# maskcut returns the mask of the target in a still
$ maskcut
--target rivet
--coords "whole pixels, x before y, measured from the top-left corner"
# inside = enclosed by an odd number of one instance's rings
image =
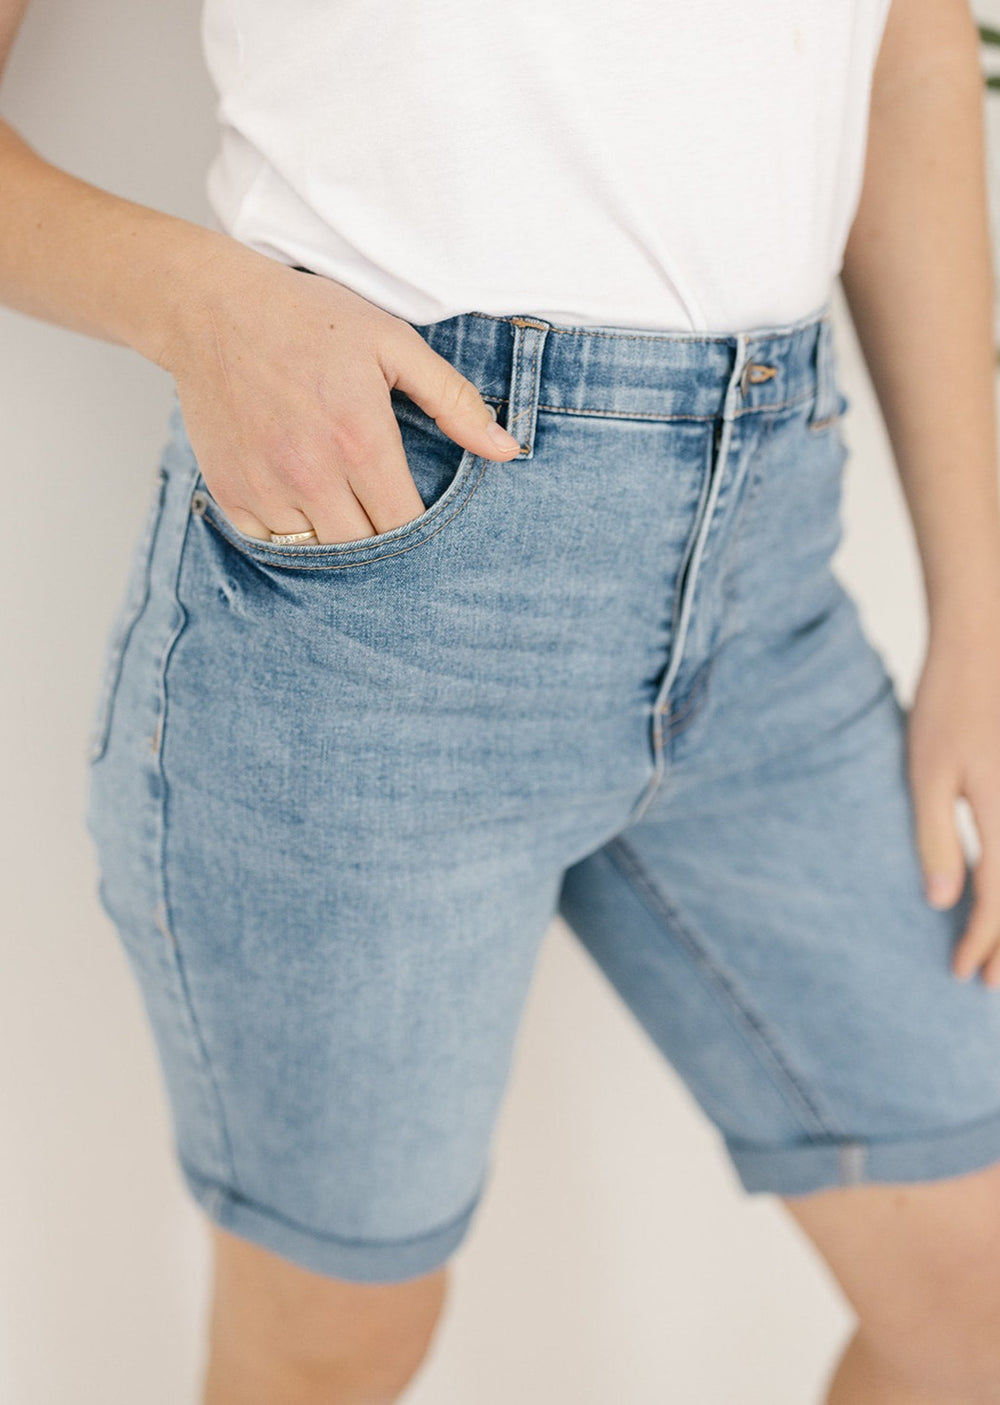
[[[207,504],[206,494],[200,490],[196,490],[193,494],[191,500],[191,511],[198,515],[204,515]]]

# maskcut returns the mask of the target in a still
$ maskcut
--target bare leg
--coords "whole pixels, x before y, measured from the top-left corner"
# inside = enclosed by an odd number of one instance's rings
[[[447,1282],[447,1268],[402,1283],[362,1285],[310,1272],[212,1224],[214,1271],[208,1359],[203,1405],[387,1405],[397,1399],[425,1357],[444,1305]]]
[[[896,1374],[886,1369],[868,1349],[862,1333],[858,1331],[851,1339],[839,1362],[830,1384],[825,1405],[945,1405],[959,1405],[959,1398],[952,1395],[943,1396],[937,1390],[929,1394],[925,1391],[913,1389],[901,1382]],[[963,1396],[961,1405],[969,1398]]]
[[[932,1181],[833,1188],[805,1196],[781,1197],[782,1202],[822,1255],[858,1317],[858,1331],[848,1344],[830,1384],[826,1405],[1000,1405],[1000,1167],[1000,1163],[965,1175]]]

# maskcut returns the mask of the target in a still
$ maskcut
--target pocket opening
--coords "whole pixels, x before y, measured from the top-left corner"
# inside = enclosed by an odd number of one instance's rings
[[[216,501],[199,472],[191,499],[191,512],[204,518],[235,548],[259,564],[299,570],[328,570],[369,563],[413,549],[435,535],[458,515],[474,492],[489,461],[480,458],[472,450],[464,449],[455,470],[441,493],[416,517],[396,527],[369,537],[334,543],[273,544],[266,540],[248,535],[235,526]]]
[[[828,430],[837,425],[843,420],[851,403],[847,396],[838,387],[837,396],[837,405],[832,413],[821,418],[814,418],[810,416],[807,420],[807,426],[810,431],[816,433],[821,433]]]

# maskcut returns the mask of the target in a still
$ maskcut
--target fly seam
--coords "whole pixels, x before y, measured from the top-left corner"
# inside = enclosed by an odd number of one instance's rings
[[[671,739],[679,733],[682,724],[692,719],[692,715],[706,690],[709,675],[711,671],[710,664],[706,663],[699,671],[695,685],[686,698],[683,707],[677,711],[668,708],[666,716],[667,726],[667,736]]]

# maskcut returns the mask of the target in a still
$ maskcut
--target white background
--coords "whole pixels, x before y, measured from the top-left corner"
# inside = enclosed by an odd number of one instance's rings
[[[84,743],[104,642],[165,433],[170,377],[132,352],[0,310],[0,462],[3,470],[2,761],[0,1051],[0,1405],[195,1405],[203,1350],[208,1245],[199,1213],[187,1199],[171,1159],[167,1113],[150,1035],[116,935],[97,904],[95,868],[83,826]],[[409,1398],[413,1405],[663,1405],[801,1405],[815,1401],[853,1321],[828,1272],[773,1197],[744,1195],[711,1126],[560,924],[550,929],[524,1025],[497,1141],[497,1167],[483,1208],[456,1260],[451,1306],[431,1356]],[[125,196],[207,224],[202,175],[214,148],[213,98],[200,56],[198,0],[34,0],[5,80],[2,111],[40,152],[67,170]],[[913,691],[925,636],[917,558],[880,418],[838,287],[835,306],[842,382],[850,400],[844,543],[837,563],[906,697]],[[990,103],[991,161],[996,162],[999,97]],[[978,14],[1000,24],[1000,0]]]

